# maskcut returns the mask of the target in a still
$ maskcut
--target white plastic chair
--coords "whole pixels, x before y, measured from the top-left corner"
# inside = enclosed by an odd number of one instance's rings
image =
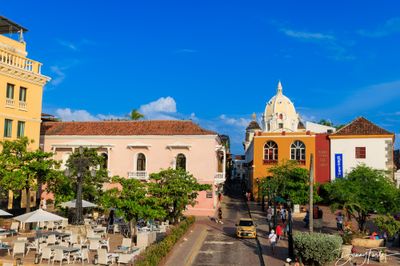
[[[48,247],[46,246],[42,248],[41,256],[40,260],[40,264],[42,264],[42,260],[48,260],[48,262],[49,264],[53,257],[53,254],[52,250]]]
[[[37,250],[38,252],[39,243],[39,239],[35,239],[35,240],[29,243],[27,247],[27,250],[26,255],[28,255],[29,251],[33,249],[33,250]]]
[[[53,221],[52,221],[48,222],[48,224],[46,226],[47,230],[52,230],[52,232],[55,228],[55,225]]]
[[[132,246],[132,242],[130,238],[123,238],[122,241],[121,247],[128,248],[130,250]]]
[[[110,238],[107,238],[107,240],[102,241],[100,245],[100,249],[101,248],[105,247],[107,251],[110,251],[110,246],[109,242]]]
[[[14,230],[18,235],[19,229],[19,222],[12,222],[10,227],[11,233],[12,231],[12,237],[14,234]]]
[[[20,242],[16,242],[13,247],[12,256],[14,259],[15,255],[19,255],[20,253],[24,258],[25,254],[25,243]]]
[[[78,243],[78,236],[75,234],[71,234],[70,236],[69,243],[72,245]]]
[[[100,248],[99,241],[97,240],[89,240],[89,250],[92,251],[98,250]]]
[[[74,262],[74,265],[76,260],[80,260],[82,263],[83,265],[85,260],[86,261],[89,263],[89,253],[88,249],[83,249],[73,255],[73,264]]]
[[[47,242],[48,245],[55,245],[57,242],[56,236],[54,235],[49,235],[46,242]]]
[[[54,253],[54,256],[52,262],[54,266],[54,262],[60,262],[60,266],[65,259],[69,265],[69,258],[68,256],[64,254],[64,251],[60,249],[56,249]]]
[[[118,258],[118,266],[121,264],[130,264],[132,262],[133,258],[131,254],[120,254]]]
[[[98,249],[97,251],[98,255],[98,259],[97,263],[101,265],[108,265],[112,263],[112,259],[109,255],[105,249]]]

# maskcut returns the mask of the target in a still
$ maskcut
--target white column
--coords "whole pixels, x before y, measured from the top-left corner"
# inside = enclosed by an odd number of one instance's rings
[[[110,152],[111,148],[109,147],[107,147],[107,168],[108,174],[112,175],[111,174],[111,171],[109,170],[110,168]]]

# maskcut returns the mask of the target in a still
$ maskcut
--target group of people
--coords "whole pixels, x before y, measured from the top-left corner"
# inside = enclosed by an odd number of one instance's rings
[[[287,237],[289,232],[288,212],[283,205],[279,208],[281,209],[276,211],[277,219],[277,224],[274,230],[273,227],[273,217],[274,215],[273,210],[270,205],[267,210],[267,220],[269,227],[270,232],[269,233],[268,238],[271,248],[272,254],[275,255],[275,248],[279,241]],[[296,266],[300,266],[302,265],[296,257],[294,263],[291,258],[287,258],[284,265],[287,266],[291,265]]]

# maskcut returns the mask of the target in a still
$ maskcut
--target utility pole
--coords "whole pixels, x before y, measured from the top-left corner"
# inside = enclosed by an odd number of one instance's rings
[[[313,194],[314,178],[314,174],[313,163],[314,165],[313,159],[313,155],[311,152],[310,157],[310,172],[309,170],[310,178],[309,185],[310,185],[309,189],[310,193],[309,198],[309,230],[312,234],[313,230]]]

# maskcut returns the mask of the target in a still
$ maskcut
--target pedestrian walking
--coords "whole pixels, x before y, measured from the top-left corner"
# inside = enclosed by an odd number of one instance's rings
[[[344,221],[343,217],[344,218],[341,212],[340,211],[336,217],[337,227],[337,231],[343,231],[343,219]]]
[[[284,262],[284,266],[290,266],[293,264],[291,262],[293,261],[289,258],[287,258],[285,264]]]
[[[281,224],[278,224],[276,228],[277,241],[278,243],[279,239],[280,241],[283,233],[283,228]]]
[[[272,224],[272,209],[270,205],[267,210],[267,216],[266,220],[267,218],[268,227],[269,227],[268,231],[271,232]]]
[[[280,211],[281,219],[283,224],[285,224],[286,220],[286,210],[283,206]]]
[[[274,230],[272,228],[271,232],[268,237],[271,247],[272,254],[275,255],[275,247],[277,243],[277,235],[276,235]]]

